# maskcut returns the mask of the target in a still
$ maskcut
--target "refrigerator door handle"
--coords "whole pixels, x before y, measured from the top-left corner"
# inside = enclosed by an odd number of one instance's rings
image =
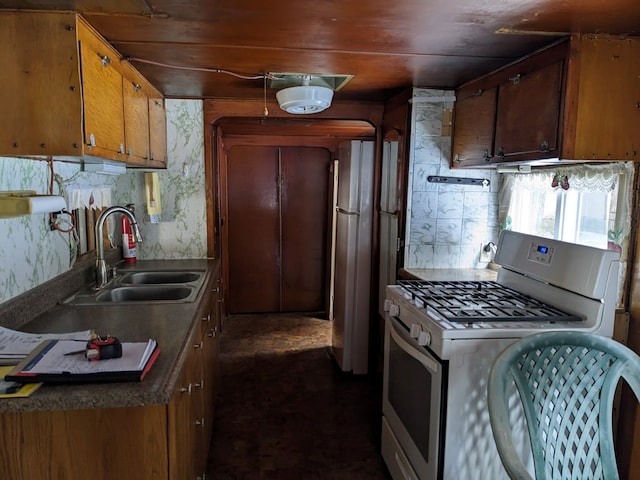
[[[354,215],[358,216],[360,215],[359,212],[349,211],[344,209],[340,207],[336,207],[336,211],[339,213],[347,215]]]

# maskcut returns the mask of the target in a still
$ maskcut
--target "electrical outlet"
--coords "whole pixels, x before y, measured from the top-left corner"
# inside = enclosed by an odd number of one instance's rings
[[[488,263],[492,260],[492,256],[493,252],[490,248],[489,251],[485,251],[486,244],[481,244],[480,247],[480,256],[479,261],[483,263]]]

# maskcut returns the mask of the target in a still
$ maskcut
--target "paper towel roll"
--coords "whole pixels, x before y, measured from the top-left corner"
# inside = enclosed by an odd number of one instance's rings
[[[42,213],[58,212],[66,208],[66,202],[62,196],[37,195],[33,196],[24,196],[0,195],[0,218],[10,218],[23,215]]]

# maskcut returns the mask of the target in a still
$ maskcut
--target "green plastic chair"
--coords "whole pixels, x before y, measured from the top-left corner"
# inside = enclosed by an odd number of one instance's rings
[[[612,410],[615,391],[621,376],[630,386],[640,401],[640,357],[623,345],[613,340],[591,334],[561,331],[537,334],[525,337],[507,348],[493,363],[488,380],[488,404],[492,431],[502,463],[511,479],[532,479],[514,445],[510,420],[509,395],[513,400],[514,384],[522,404],[529,434],[536,480],[594,479],[619,480],[615,455],[612,428]]]

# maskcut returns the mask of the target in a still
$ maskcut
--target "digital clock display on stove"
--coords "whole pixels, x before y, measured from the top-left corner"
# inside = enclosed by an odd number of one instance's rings
[[[544,244],[535,241],[530,244],[528,260],[541,264],[549,266],[551,265],[552,260],[554,252],[554,248]]]

